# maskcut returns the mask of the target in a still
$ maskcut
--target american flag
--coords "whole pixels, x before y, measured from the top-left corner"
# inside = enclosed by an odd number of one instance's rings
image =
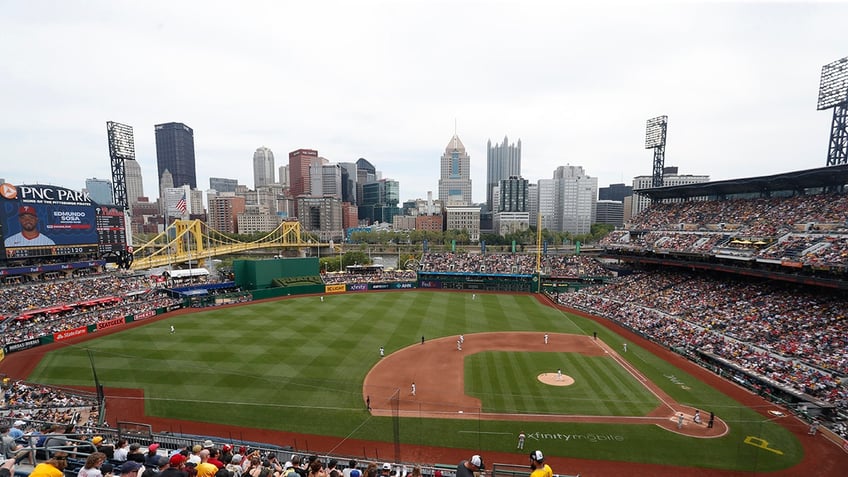
[[[185,213],[187,209],[186,197],[185,192],[182,197],[178,200],[175,207],[178,210],[182,213]]]

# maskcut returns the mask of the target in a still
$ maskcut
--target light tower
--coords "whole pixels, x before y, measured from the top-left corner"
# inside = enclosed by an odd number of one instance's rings
[[[124,214],[128,212],[129,204],[127,193],[125,161],[129,159],[134,160],[135,156],[133,131],[131,126],[110,121],[107,124],[107,136],[111,163],[113,190],[113,200],[115,205],[122,209]],[[123,250],[116,251],[118,265],[122,268],[128,268],[132,264],[133,258],[131,246]],[[122,222],[124,224],[128,223],[128,218],[124,215]],[[101,220],[98,216],[98,228]]]
[[[134,160],[135,158],[133,130],[131,126],[109,121],[107,124],[107,132],[112,174],[113,194],[113,198],[114,204],[125,209],[129,208],[127,193],[127,189],[125,169],[125,160],[129,159]]]
[[[822,67],[817,110],[821,110],[833,108],[833,113],[827,161],[827,166],[831,166],[848,164],[848,57],[845,57]]]
[[[647,120],[645,148],[654,150],[654,155],[652,179],[652,187],[663,187],[664,160],[667,128],[667,116],[663,115]]]

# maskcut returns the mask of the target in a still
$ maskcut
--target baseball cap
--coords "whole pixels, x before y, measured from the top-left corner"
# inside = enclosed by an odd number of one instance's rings
[[[157,456],[157,458],[156,463],[157,467],[162,467],[169,464],[170,460],[167,456],[163,455],[159,455],[161,456]]]
[[[387,463],[383,463],[385,464],[382,464],[382,470],[391,470],[391,464]]]
[[[479,455],[473,455],[470,460],[470,463],[480,469],[485,469],[482,457]]]
[[[362,474],[360,470],[358,469],[352,469],[350,472],[350,477],[362,477]]]
[[[243,456],[239,454],[236,454],[232,456],[231,463],[234,464],[241,464],[243,457]]]
[[[28,214],[33,215],[37,215],[34,207],[30,206],[20,206],[18,210],[18,214],[21,215]]]
[[[100,436],[96,436],[92,438],[92,442],[95,446],[98,445],[103,442],[104,438]]]
[[[20,420],[16,420],[13,424],[13,427],[20,427],[25,425],[26,424],[24,421]]]
[[[536,451],[531,452],[530,456],[531,460],[539,462],[543,460],[544,458],[543,454],[540,450],[536,450]]]
[[[152,444],[148,446],[148,451],[151,452],[156,452],[160,445],[157,443],[152,443]]]
[[[133,461],[125,461],[120,467],[120,473],[126,473],[139,470],[141,468],[141,464],[137,462]]]
[[[203,443],[203,448],[210,448],[214,447],[214,443],[210,439],[206,439]]]
[[[224,452],[228,452],[232,450],[232,446],[228,444],[224,444],[222,447],[222,451]]]
[[[171,466],[177,467],[186,461],[186,457],[181,454],[177,453],[170,457],[169,462]]]

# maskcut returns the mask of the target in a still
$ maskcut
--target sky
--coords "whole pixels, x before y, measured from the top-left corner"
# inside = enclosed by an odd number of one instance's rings
[[[287,164],[289,151],[308,147],[334,163],[366,158],[386,177],[400,182],[401,200],[438,196],[439,160],[455,132],[470,153],[474,202],[485,202],[486,142],[522,141],[522,176],[532,182],[551,177],[557,166],[579,165],[603,187],[652,173],[653,151],[644,148],[647,119],[668,115],[665,166],[677,166],[681,174],[703,174],[717,180],[772,174],[826,166],[832,110],[816,111],[821,67],[848,55],[844,24],[848,16],[848,3],[737,2],[473,1],[216,1],[200,0],[88,1],[0,0],[0,177],[13,184],[43,183],[82,190],[86,178],[111,178],[105,122],[112,121],[132,125],[146,196],[158,197],[154,124],[179,121],[194,129],[198,188],[209,189],[209,177],[234,178],[253,188],[252,155],[260,145],[273,149],[277,167]]]

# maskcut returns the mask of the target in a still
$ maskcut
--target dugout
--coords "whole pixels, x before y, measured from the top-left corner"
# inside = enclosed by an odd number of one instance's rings
[[[324,283],[319,274],[319,259],[314,257],[260,260],[238,260],[233,262],[233,270],[235,277],[235,282],[241,289],[250,291],[255,299],[271,298],[292,295],[323,293],[325,289]]]

